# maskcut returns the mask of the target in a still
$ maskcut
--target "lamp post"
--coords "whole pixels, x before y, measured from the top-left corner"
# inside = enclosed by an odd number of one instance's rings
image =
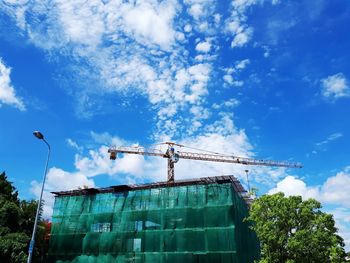
[[[35,240],[35,236],[37,228],[38,219],[41,206],[43,192],[46,178],[48,165],[50,156],[51,149],[49,144],[44,138],[43,134],[39,131],[34,131],[33,134],[35,137],[39,139],[44,141],[48,148],[48,153],[45,168],[44,173],[42,186],[40,196],[38,205],[33,229],[32,236],[29,247],[29,252],[28,256],[27,263],[31,263],[33,252]]]

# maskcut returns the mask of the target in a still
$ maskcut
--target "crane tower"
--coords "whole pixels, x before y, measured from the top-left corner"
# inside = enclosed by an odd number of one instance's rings
[[[232,155],[216,153],[214,152],[202,153],[194,152],[176,151],[174,146],[192,148],[172,142],[164,142],[168,146],[166,151],[164,152],[158,149],[150,148],[146,148],[139,146],[134,146],[130,147],[122,146],[117,147],[115,146],[109,148],[108,153],[110,153],[110,160],[116,160],[118,153],[129,154],[134,154],[148,156],[155,156],[165,158],[167,159],[167,179],[168,183],[174,182],[174,165],[181,159],[199,160],[203,161],[220,162],[241,164],[245,165],[268,166],[277,167],[298,168],[302,168],[302,165],[300,163],[284,161],[279,161],[256,159],[252,158],[240,157]]]

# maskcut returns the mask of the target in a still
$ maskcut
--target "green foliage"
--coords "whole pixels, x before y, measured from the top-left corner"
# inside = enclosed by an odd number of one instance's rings
[[[19,263],[26,262],[27,256],[27,245],[29,241],[29,237],[26,234],[22,233],[9,233],[3,236],[0,236],[0,256],[1,262],[8,262]]]
[[[18,193],[12,183],[8,181],[5,173],[4,172],[0,174],[0,262],[2,263],[9,262],[14,263],[27,261],[28,250],[28,246],[32,232],[37,206],[37,201],[28,201],[24,200],[20,201],[18,198]],[[43,251],[45,230],[42,221],[38,227],[36,238],[36,244],[34,253],[33,262],[42,262],[41,260]]]
[[[22,200],[20,203],[20,213],[21,211],[20,217],[19,224],[21,228],[26,234],[30,236],[32,234],[33,226],[35,218],[37,207],[37,201],[32,200],[30,201]]]
[[[19,217],[20,213],[20,209],[16,203],[11,201],[2,200],[1,202],[0,200],[0,226],[6,227],[10,229],[8,230],[15,231],[18,227]]]
[[[261,248],[261,258],[260,263],[275,263],[283,262],[294,263],[303,262],[307,263],[320,262],[345,262],[345,255],[343,239],[338,235],[333,216],[320,211],[321,205],[318,201],[311,199],[304,201],[298,196],[285,197],[283,193],[278,193],[273,195],[265,195],[254,201],[251,208],[250,214],[247,220],[253,223],[252,227],[256,232],[260,240]]]
[[[16,191],[14,186],[12,186],[12,183],[8,181],[5,172],[2,172],[0,175],[0,201],[2,200],[6,200],[16,202],[18,202],[18,192]]]

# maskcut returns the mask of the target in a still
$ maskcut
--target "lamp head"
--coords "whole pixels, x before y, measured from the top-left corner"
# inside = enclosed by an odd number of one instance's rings
[[[36,138],[41,139],[41,140],[45,138],[44,137],[43,134],[39,131],[34,131],[33,134]]]

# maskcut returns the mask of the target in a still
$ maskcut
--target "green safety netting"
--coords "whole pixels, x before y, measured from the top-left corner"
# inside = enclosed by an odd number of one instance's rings
[[[242,220],[247,216],[248,210],[244,201],[234,190],[231,183],[219,184],[192,185],[172,187],[163,187],[112,193],[101,193],[86,195],[56,196],[48,257],[48,262],[82,262],[87,263],[108,262],[145,262],[149,263],[172,262],[238,262],[247,263],[252,262],[259,257],[259,244],[255,234],[248,228],[248,224]]]

